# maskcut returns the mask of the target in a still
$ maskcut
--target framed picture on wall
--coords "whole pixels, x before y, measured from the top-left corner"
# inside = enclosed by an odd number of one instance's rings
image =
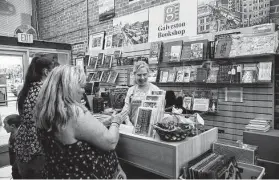
[[[104,38],[105,32],[103,31],[101,32],[90,35],[89,40],[89,51],[100,50],[102,50],[104,45]]]
[[[114,17],[115,15],[115,0],[99,0],[99,21],[102,21],[107,20]]]
[[[0,106],[6,106],[7,104],[7,87],[5,86],[0,86]]]
[[[105,36],[105,42],[104,49],[107,49],[112,48],[112,35],[107,35],[109,36]]]
[[[75,59],[76,66],[78,66],[83,69],[84,69],[84,63],[83,59],[85,59],[83,57],[79,57]]]

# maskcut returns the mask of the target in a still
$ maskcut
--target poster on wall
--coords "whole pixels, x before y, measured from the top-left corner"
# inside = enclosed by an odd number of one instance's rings
[[[149,42],[153,42],[171,39],[178,38],[185,36],[193,36],[197,35],[197,12],[196,10],[197,6],[197,2],[192,0],[177,0],[177,1],[170,3],[150,8],[149,11]]]
[[[103,32],[105,31],[101,32],[90,35],[89,40],[89,51],[96,50],[101,50],[103,49],[104,41],[104,35],[105,33]]]
[[[99,0],[99,21],[102,21],[107,20],[114,17],[115,15],[115,0]]]
[[[112,47],[121,47],[133,45],[138,44],[147,43],[148,41],[148,28],[149,24],[148,17],[148,10],[144,10],[139,12],[120,17],[113,20],[113,30],[112,43]]]
[[[107,35],[109,36],[105,36],[105,42],[104,49],[108,49],[112,47],[112,35]]]
[[[198,34],[213,32],[221,31],[239,28],[252,26],[260,24],[268,23],[271,15],[270,12],[272,6],[270,0],[260,1],[249,1],[239,0],[241,1],[229,0],[224,1],[216,0],[198,0],[197,14],[197,18]]]

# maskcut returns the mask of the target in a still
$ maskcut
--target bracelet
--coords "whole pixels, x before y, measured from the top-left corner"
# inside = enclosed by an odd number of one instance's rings
[[[119,126],[121,125],[117,122],[112,122],[111,124],[115,123],[116,124]]]

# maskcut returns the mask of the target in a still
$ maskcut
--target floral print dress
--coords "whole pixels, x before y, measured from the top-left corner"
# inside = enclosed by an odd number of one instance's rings
[[[38,155],[42,154],[42,149],[38,140],[38,139],[35,122],[33,120],[33,110],[36,104],[37,98],[43,82],[32,82],[31,85],[26,98],[25,98],[23,107],[23,111],[20,115],[22,121],[15,138],[15,149],[17,160],[21,162],[27,163],[32,160],[35,155]]]
[[[118,161],[115,151],[108,151],[110,152],[103,151],[83,141],[77,141],[76,143],[65,145],[59,142],[52,133],[40,130],[39,137],[41,138],[46,157],[46,162],[43,174],[43,178],[57,179],[55,178],[64,179],[72,178],[75,179],[112,179],[117,171]]]

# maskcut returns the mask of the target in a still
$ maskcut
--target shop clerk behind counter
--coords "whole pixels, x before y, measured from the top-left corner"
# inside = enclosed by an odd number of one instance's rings
[[[139,100],[145,100],[145,96],[152,93],[150,92],[160,90],[158,87],[148,81],[149,72],[149,68],[148,64],[143,61],[139,61],[134,64],[133,71],[135,79],[135,85],[129,88],[125,99],[125,104],[122,110],[123,114],[125,112],[129,118],[126,118],[125,123],[128,125],[134,125],[136,118],[138,107],[137,103],[138,105],[141,101]]]

